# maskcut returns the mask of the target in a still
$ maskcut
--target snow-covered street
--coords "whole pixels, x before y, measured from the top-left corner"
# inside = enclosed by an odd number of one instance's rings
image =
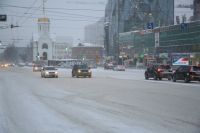
[[[93,69],[93,73],[92,78],[71,78],[71,69],[59,69],[59,78],[41,78],[39,72],[32,73],[32,68],[27,68],[13,67],[15,68],[0,69],[0,133],[200,133],[200,83],[192,83],[186,84],[181,82],[175,83],[168,81],[155,81],[151,80],[145,81],[143,76],[144,70],[129,69],[124,72],[121,72],[109,70],[104,70],[101,68]]]

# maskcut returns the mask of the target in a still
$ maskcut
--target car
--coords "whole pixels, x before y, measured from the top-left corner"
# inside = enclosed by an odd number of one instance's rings
[[[117,65],[115,66],[114,66],[113,70],[116,71],[125,71],[125,66],[123,65]]]
[[[37,72],[42,70],[43,66],[39,64],[34,64],[33,67],[33,72]]]
[[[109,63],[105,63],[104,65],[104,69],[113,69],[114,68],[114,64],[111,62]]]
[[[42,68],[41,71],[41,76],[42,78],[45,77],[43,78],[49,77],[53,77],[58,78],[58,72],[56,68],[52,66],[46,66]]]
[[[83,77],[87,77],[91,78],[92,76],[92,72],[90,68],[85,64],[81,64],[79,65],[74,65],[72,69],[72,77],[78,77],[76,78]]]
[[[155,64],[157,65],[152,65],[148,66],[144,74],[145,78],[145,79],[149,80],[147,79],[152,78],[155,80],[160,79],[158,80],[162,80],[162,78],[168,78],[166,79],[171,80],[172,76],[172,70],[170,66],[171,65],[166,65],[160,64],[162,65]]]
[[[185,83],[187,83],[191,81],[200,81],[200,66],[181,66],[177,68],[174,72],[172,76],[173,82],[176,82],[178,80],[184,80]]]

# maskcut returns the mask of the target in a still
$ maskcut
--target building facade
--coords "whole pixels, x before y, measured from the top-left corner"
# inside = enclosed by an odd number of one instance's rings
[[[53,59],[53,55],[54,51],[53,52],[54,48],[53,50],[54,43],[51,38],[50,35],[50,22],[49,18],[43,17],[44,18],[39,18],[38,21],[38,33],[39,37],[38,40],[34,40],[33,45],[33,61],[44,60],[44,61],[48,60]]]
[[[200,20],[200,0],[194,0],[194,20]]]
[[[103,58],[103,47],[97,46],[79,46],[75,47],[72,47],[72,59],[88,60],[92,60],[97,63],[100,63]]]
[[[126,32],[134,30],[140,30],[162,26],[164,26],[173,25],[174,21],[174,0],[169,0],[165,1],[157,0],[151,1],[153,0],[108,0],[105,11],[105,21],[104,25],[105,33],[105,45],[106,51],[108,56],[119,56],[119,33]]]
[[[101,19],[97,22],[93,24],[89,25],[86,26],[84,32],[85,30],[85,42],[94,44],[96,46],[103,46],[104,44],[104,18]]]
[[[55,49],[52,51],[54,51],[53,55],[53,59],[67,59],[71,58],[71,48],[73,45],[72,46],[73,42],[73,39],[70,37],[62,36],[58,36],[57,38],[56,36],[56,41],[55,41],[53,49]]]

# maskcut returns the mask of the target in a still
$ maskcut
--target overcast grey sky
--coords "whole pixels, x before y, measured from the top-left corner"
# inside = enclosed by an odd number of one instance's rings
[[[89,24],[94,23],[104,16],[104,11],[107,0],[47,0],[45,5],[46,9],[46,15],[50,18],[51,24],[51,34],[54,36],[72,36],[75,42],[79,39],[84,40],[84,27]],[[9,29],[11,28],[0,30],[0,40],[6,44],[11,43],[14,39],[16,46],[23,46],[27,45],[30,41],[32,34],[37,34],[37,18],[43,16],[42,9],[42,0],[0,0],[0,14],[8,14],[8,21],[5,23],[0,21],[0,26],[8,25],[12,24],[21,26],[19,28]]]

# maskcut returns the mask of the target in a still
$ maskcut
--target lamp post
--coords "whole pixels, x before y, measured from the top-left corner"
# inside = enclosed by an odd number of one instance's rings
[[[105,38],[104,42],[104,46],[106,50],[106,56],[109,56],[110,55],[109,42],[109,28],[110,22],[105,22],[104,28],[105,30],[105,36],[104,40]]]

